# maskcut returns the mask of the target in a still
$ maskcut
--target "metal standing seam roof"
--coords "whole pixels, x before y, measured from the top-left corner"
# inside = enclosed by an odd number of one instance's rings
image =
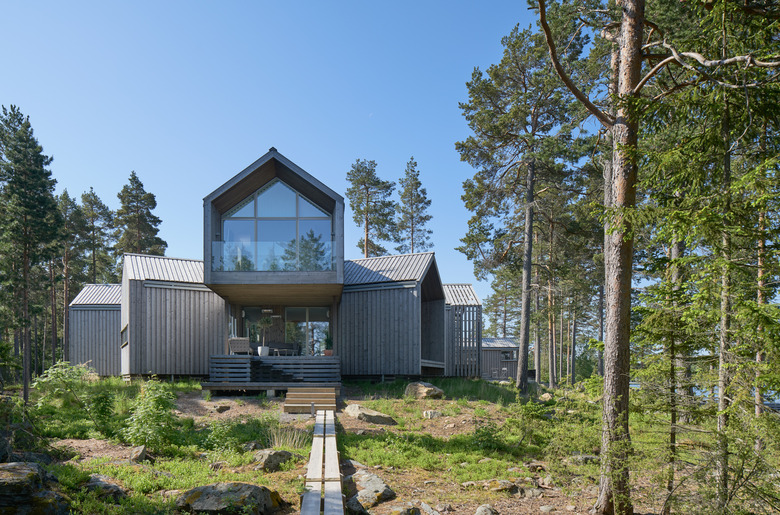
[[[119,305],[121,301],[121,284],[86,284],[70,304],[70,306],[87,305]]]
[[[202,260],[186,259],[136,254],[124,254],[123,274],[127,274],[129,280],[151,280],[203,284],[204,276],[203,270],[204,265]]]
[[[424,277],[434,259],[434,252],[386,256],[344,261],[344,285],[373,284],[380,283],[414,281],[420,282]]]
[[[471,284],[443,284],[446,304],[451,305],[466,306],[473,305],[480,306],[481,302]]]
[[[512,338],[504,338],[482,337],[482,348],[519,348],[519,344]]]

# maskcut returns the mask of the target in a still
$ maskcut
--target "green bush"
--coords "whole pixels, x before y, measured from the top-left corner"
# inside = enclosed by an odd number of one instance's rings
[[[144,383],[138,396],[133,403],[127,427],[124,431],[124,435],[128,442],[135,445],[144,445],[153,450],[159,450],[173,443],[175,432],[176,418],[172,411],[175,406],[175,397],[171,385],[152,379]]]

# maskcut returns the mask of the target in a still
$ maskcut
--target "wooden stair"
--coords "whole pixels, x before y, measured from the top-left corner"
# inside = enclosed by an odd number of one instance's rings
[[[311,413],[320,410],[329,410],[336,411],[336,388],[332,387],[319,388],[315,387],[292,387],[287,390],[283,411],[286,413]]]

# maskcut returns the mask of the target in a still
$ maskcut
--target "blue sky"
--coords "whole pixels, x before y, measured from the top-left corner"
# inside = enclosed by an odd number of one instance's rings
[[[517,23],[528,27],[535,19],[523,2],[418,1],[383,2],[190,2],[3,2],[3,38],[6,46],[0,77],[0,105],[16,104],[29,117],[46,154],[55,157],[51,167],[59,193],[65,188],[75,197],[92,187],[111,208],[118,208],[117,194],[133,169],[158,202],[156,214],[163,219],[160,235],[169,243],[167,255],[202,259],[202,198],[273,147],[343,196],[347,187],[345,176],[355,159],[375,159],[380,177],[397,181],[413,155],[432,204],[434,249],[444,282],[475,282],[471,264],[456,250],[470,214],[461,202],[462,183],[475,172],[461,160],[453,145],[470,134],[457,103],[467,100],[466,83],[476,65],[483,69],[501,59],[501,40]],[[361,233],[346,209],[346,258],[362,257],[356,245]],[[488,283],[475,284],[482,299],[490,292]]]

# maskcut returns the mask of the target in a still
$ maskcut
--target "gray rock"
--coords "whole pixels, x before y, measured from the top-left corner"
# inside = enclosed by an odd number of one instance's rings
[[[427,515],[440,515],[438,511],[434,510],[431,506],[424,502],[420,502],[420,510]]]
[[[439,411],[435,410],[425,410],[427,411],[423,411],[423,417],[426,419],[433,419],[438,418],[443,416],[443,413]]]
[[[370,508],[382,502],[393,499],[396,495],[394,491],[378,476],[365,470],[358,470],[352,477],[358,490],[356,498],[364,508]]]
[[[56,478],[46,473],[39,464],[31,462],[13,462],[0,465],[0,513],[25,513],[68,514],[71,510],[66,500],[59,494],[45,489],[45,483],[49,481],[56,481]]]
[[[369,512],[364,508],[359,499],[357,495],[355,495],[347,501],[345,507],[347,515],[369,515]]]
[[[488,457],[486,457],[481,459],[477,462],[480,464],[488,463],[488,462],[492,461],[492,459]]]
[[[248,442],[244,444],[243,444],[242,448],[244,452],[255,451],[263,448],[264,447],[257,442],[255,441],[251,441],[253,442]]]
[[[412,506],[394,506],[390,508],[389,515],[421,515],[421,512],[419,508]]]
[[[483,482],[484,488],[494,492],[504,492],[513,493],[517,492],[518,487],[513,483],[507,480],[499,479],[494,479]]]
[[[117,501],[122,498],[127,497],[127,493],[125,489],[111,478],[107,476],[96,474],[92,474],[89,481],[85,485],[85,489],[96,492],[98,496],[104,499],[109,497]]]
[[[574,511],[576,510],[576,506],[574,505],[568,505],[564,508],[568,511]]]
[[[358,404],[350,404],[344,411],[345,414],[353,418],[374,424],[389,425],[396,425],[397,423],[393,418],[388,415],[364,407]]]
[[[349,459],[347,459],[341,463],[342,468],[343,467],[351,467],[357,470],[359,469],[363,469],[367,468],[367,466],[355,460]]]
[[[254,457],[257,462],[257,464],[254,469],[269,472],[277,471],[282,464],[293,458],[293,454],[287,451],[268,449],[264,449],[256,453]]]
[[[435,511],[442,512],[449,512],[453,511],[453,508],[451,504],[440,504],[435,507]]]
[[[547,393],[542,394],[538,399],[543,402],[548,402],[553,400],[553,396],[551,393],[547,392]]]
[[[528,488],[524,490],[524,497],[529,498],[538,498],[542,496],[544,492],[542,489],[538,488]]]
[[[526,464],[527,469],[531,472],[542,472],[546,470],[545,466],[543,463],[539,462],[532,461],[532,462]]]
[[[190,513],[216,514],[238,512],[256,514],[269,514],[286,504],[278,493],[265,487],[239,482],[227,482],[202,486],[191,489],[180,495],[176,501],[176,506],[180,510]]]
[[[477,486],[477,483],[474,481],[468,481],[461,483],[461,485],[464,488],[473,488]]]
[[[215,407],[215,411],[218,413],[223,413],[231,409],[229,405],[219,405]]]
[[[544,505],[539,508],[541,513],[550,513],[555,511],[555,507],[551,505]]]
[[[597,456],[583,453],[575,451],[572,455],[571,460],[576,463],[583,464],[595,464],[600,463],[600,458]]]
[[[404,395],[408,397],[413,397],[418,399],[431,398],[440,399],[444,397],[444,392],[439,388],[429,383],[423,382],[414,382],[407,385]]]
[[[490,505],[489,504],[485,504],[478,507],[475,513],[475,515],[499,515],[499,512]]]
[[[144,462],[147,458],[147,454],[145,445],[141,445],[132,449],[130,459],[130,461],[137,463]]]

